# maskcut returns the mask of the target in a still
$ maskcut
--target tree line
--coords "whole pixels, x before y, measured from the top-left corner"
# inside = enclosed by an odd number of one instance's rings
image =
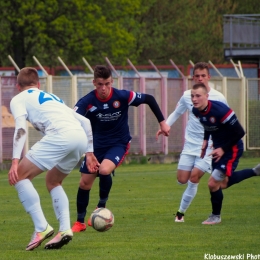
[[[260,9],[260,0],[125,0],[0,0],[0,66],[11,66],[7,55],[11,55],[19,67],[35,65],[32,57],[36,56],[44,66],[53,67],[58,64],[57,56],[61,57],[68,65],[80,65],[83,56],[92,64],[104,64],[104,57],[108,57],[116,65],[125,65],[128,57],[134,64],[145,65],[150,58],[155,64],[169,64],[169,59],[173,59],[176,64],[187,65],[190,59],[194,61],[210,60],[216,63],[224,63],[222,22],[224,14],[253,14]]]

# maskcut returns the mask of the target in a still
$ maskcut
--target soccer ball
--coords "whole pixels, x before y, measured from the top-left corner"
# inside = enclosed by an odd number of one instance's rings
[[[113,226],[114,222],[114,216],[112,212],[109,209],[105,208],[97,208],[97,209],[93,211],[90,217],[92,226],[94,229],[100,232],[103,232],[108,230]]]

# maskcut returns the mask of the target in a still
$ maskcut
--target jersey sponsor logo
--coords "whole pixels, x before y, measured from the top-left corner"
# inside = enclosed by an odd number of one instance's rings
[[[118,120],[118,119],[121,115],[121,111],[117,111],[119,112],[112,113],[108,113],[102,114],[103,113],[99,113],[95,116],[101,121],[113,121]]]
[[[205,125],[203,124],[204,129],[207,131],[217,131],[219,128],[215,125],[211,126]]]
[[[116,108],[120,107],[120,102],[118,101],[114,101],[113,103],[113,107]]]
[[[108,104],[105,103],[103,106],[103,109],[108,109],[109,108]]]
[[[215,123],[216,122],[216,118],[214,117],[210,117],[209,120],[211,123]]]

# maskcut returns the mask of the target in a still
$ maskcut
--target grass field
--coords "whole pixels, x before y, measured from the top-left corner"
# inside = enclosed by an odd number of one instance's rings
[[[56,260],[71,259],[75,260],[80,259],[114,259],[122,260],[133,259],[179,259],[215,259],[209,257],[224,255],[235,257],[245,257],[233,259],[260,259],[260,177],[253,177],[224,191],[224,200],[222,212],[222,224],[210,226],[201,224],[211,212],[211,207],[209,193],[207,187],[208,174],[202,178],[197,195],[185,215],[185,223],[174,223],[174,216],[179,206],[181,196],[186,186],[176,184],[176,172],[177,164],[134,164],[121,166],[116,170],[116,175],[113,179],[113,186],[107,206],[115,215],[115,225],[108,232],[100,233],[91,228],[87,228],[86,232],[75,233],[72,241],[60,250],[44,250],[44,243],[32,252],[26,252],[25,248],[31,237],[33,230],[31,218],[24,210],[18,199],[15,189],[9,186],[7,179],[7,171],[1,171],[0,176],[1,211],[0,230],[0,259],[47,259]],[[43,209],[50,224],[58,231],[58,224],[53,211],[50,197],[45,187],[44,173],[36,178],[33,182],[40,195]],[[70,200],[71,222],[76,220],[76,195],[80,176],[78,170],[74,170],[64,182],[63,186]],[[240,161],[238,169],[251,168],[260,162],[259,158],[245,158]],[[98,199],[98,180],[92,189],[88,216],[95,207]],[[258,258],[248,258],[246,254],[252,254],[254,257],[259,254]]]

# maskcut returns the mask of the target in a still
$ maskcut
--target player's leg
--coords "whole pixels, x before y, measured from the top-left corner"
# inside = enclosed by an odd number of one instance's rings
[[[46,179],[46,185],[50,193],[52,200],[53,207],[56,217],[59,222],[59,230],[56,236],[45,245],[45,249],[58,249],[72,240],[73,234],[70,224],[70,218],[69,203],[68,198],[62,186],[61,187],[62,182],[68,175],[78,162],[85,151],[87,142],[87,139],[84,131],[78,131],[70,131],[62,134],[63,142],[60,142],[61,148],[65,153],[60,152],[61,159],[57,165],[53,168],[47,172]]]
[[[34,187],[31,181],[35,176],[39,174],[45,170],[45,168],[37,163],[38,162],[34,163],[26,157],[24,157],[19,164],[18,169],[18,173],[19,181],[15,185],[16,191],[17,189],[19,199],[21,202],[25,210],[31,217],[34,224],[35,229],[31,240],[27,246],[25,250],[32,250],[38,247],[42,242],[44,240],[50,236],[54,233],[53,229],[48,223],[43,213],[40,203],[40,199],[38,193]]]
[[[99,170],[99,197],[100,197],[99,201],[97,205],[97,208],[106,207],[106,203],[108,199],[109,194],[112,187],[112,178],[111,176],[112,170],[113,172],[116,167],[116,166],[114,162],[108,159],[104,159],[100,165]]]
[[[259,176],[260,176],[260,165],[257,165],[257,166],[251,169],[245,169],[238,171],[233,172],[231,176],[228,179],[227,177],[227,181],[222,183],[221,186],[222,189],[224,189],[228,188],[233,185],[241,182],[242,181],[252,177]]]
[[[194,166],[191,172],[187,187],[184,192],[182,198],[179,209],[176,215],[176,222],[184,222],[184,215],[197,193],[199,182],[201,178],[204,174],[206,172],[211,172],[211,162],[212,161],[207,158],[203,159],[199,157],[191,156],[185,156],[186,158],[186,162],[190,162],[191,165],[192,161]]]
[[[216,224],[221,223],[221,211],[222,207],[223,195],[221,187],[221,183],[226,177],[226,175],[221,171],[217,169],[214,169],[209,179],[208,184],[209,189],[211,197],[212,211],[212,215],[211,213],[207,220],[203,221],[202,224]]]
[[[177,180],[178,184],[182,185],[187,183],[190,177],[193,166],[194,164],[195,158],[196,157],[185,154],[182,153],[179,160],[177,172]],[[176,214],[175,218],[175,222],[184,222],[183,195],[182,197],[179,208]]]
[[[118,145],[114,146],[107,150],[100,165],[99,170],[99,192],[100,198],[97,206],[98,208],[102,207],[106,207],[106,203],[108,199],[109,195],[112,185],[112,179],[111,174],[115,169],[117,167],[122,163],[124,159],[127,154],[130,147],[129,143],[125,145]]]
[[[77,194],[77,204],[76,202],[77,210],[77,220],[74,224],[72,228],[73,232],[78,232],[85,231],[86,229],[85,219],[89,202],[90,192],[92,186],[97,176],[97,174],[93,174],[82,172],[79,186]],[[86,167],[81,167],[81,170],[86,171]],[[84,159],[83,164],[85,164],[85,160]]]
[[[242,142],[235,147],[237,147],[237,151],[234,158],[236,159],[234,160],[233,158],[228,161],[227,163],[230,169],[231,167],[232,171],[228,172],[226,180],[221,184],[221,188],[223,189],[228,188],[233,185],[239,183],[244,180],[255,176],[260,176],[260,164],[255,167],[251,169],[244,169],[239,171],[235,171],[239,162],[239,158],[242,156],[243,152],[243,146]],[[234,154],[232,152],[228,152],[228,154],[230,157]]]

